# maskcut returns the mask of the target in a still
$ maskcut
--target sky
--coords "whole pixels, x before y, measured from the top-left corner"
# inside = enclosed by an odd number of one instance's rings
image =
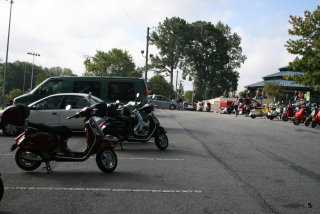
[[[215,24],[220,21],[230,26],[232,32],[237,33],[242,39],[241,46],[247,59],[238,71],[240,74],[238,91],[242,91],[246,85],[261,81],[263,76],[277,72],[279,68],[285,66],[296,57],[288,53],[285,46],[287,40],[295,37],[289,36],[288,31],[291,27],[288,20],[291,15],[303,16],[305,10],[315,11],[320,2],[317,0],[66,0],[14,0],[12,7],[12,13],[8,61],[13,62],[18,60],[32,63],[33,57],[26,52],[31,52],[41,54],[34,59],[34,64],[49,68],[58,66],[72,69],[73,74],[82,75],[85,70],[83,63],[86,56],[94,56],[97,50],[107,52],[113,48],[117,48],[128,51],[137,66],[145,66],[145,60],[140,51],[146,49],[147,26],[151,31],[167,18],[176,16],[183,19],[190,23],[197,21],[206,21]],[[0,58],[4,63],[6,54],[10,5],[10,1],[0,0]],[[192,90],[192,82],[182,80],[185,90]],[[153,46],[149,46],[149,53],[157,54],[157,49]],[[153,72],[148,72],[148,79],[152,76]]]

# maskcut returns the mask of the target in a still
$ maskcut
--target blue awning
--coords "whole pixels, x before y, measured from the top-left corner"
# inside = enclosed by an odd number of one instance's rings
[[[309,88],[305,86],[294,82],[295,81],[287,80],[265,80],[267,81],[263,81],[255,83],[245,86],[245,88],[253,88],[262,87],[264,86],[266,82],[275,82],[279,84],[279,85],[284,87],[301,88]]]

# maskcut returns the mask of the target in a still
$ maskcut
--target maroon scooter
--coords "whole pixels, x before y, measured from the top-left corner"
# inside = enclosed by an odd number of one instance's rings
[[[27,123],[27,127],[25,131],[17,137],[15,139],[15,143],[10,150],[13,151],[18,147],[20,148],[16,151],[15,158],[16,163],[22,170],[31,171],[36,169],[40,166],[42,162],[46,163],[47,172],[51,173],[50,161],[65,162],[78,162],[87,160],[92,155],[96,155],[96,162],[100,170],[106,173],[110,173],[116,169],[117,165],[117,157],[114,151],[115,146],[112,142],[105,139],[103,134],[99,126],[93,116],[102,116],[106,113],[107,105],[104,103],[93,104],[91,107],[86,107],[66,119],[79,118],[79,117],[84,118],[85,125],[87,148],[82,152],[71,151],[66,144],[72,133],[69,128],[65,126],[48,126],[43,124]]]

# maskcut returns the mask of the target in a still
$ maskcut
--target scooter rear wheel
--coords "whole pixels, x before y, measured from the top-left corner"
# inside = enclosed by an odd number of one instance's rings
[[[22,148],[19,148],[17,151],[15,156],[15,160],[18,166],[22,169],[26,171],[31,171],[37,169],[41,164],[41,162],[39,161],[31,161],[24,158],[23,159],[23,155],[27,152],[31,152]]]
[[[283,116],[282,119],[283,121],[287,122],[289,119],[289,117],[287,116]]]
[[[97,152],[96,158],[96,162],[100,170],[106,173],[110,173],[114,171],[116,169],[117,165],[117,157],[116,153],[112,150],[111,149],[107,149],[102,152],[98,153]]]

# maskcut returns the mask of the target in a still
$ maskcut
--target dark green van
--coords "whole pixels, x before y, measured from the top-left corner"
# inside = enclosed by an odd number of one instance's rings
[[[29,93],[16,97],[13,102],[15,104],[19,103],[27,105],[35,101],[52,94],[59,93],[90,93],[95,96],[98,97],[108,103],[118,101],[125,103],[129,101],[135,100],[137,93],[141,93],[139,99],[144,102],[146,99],[147,94],[147,90],[146,85],[144,79],[136,78],[130,78],[122,77],[124,78],[106,77],[84,77],[65,76],[61,77],[55,77],[49,78],[44,81]]]

